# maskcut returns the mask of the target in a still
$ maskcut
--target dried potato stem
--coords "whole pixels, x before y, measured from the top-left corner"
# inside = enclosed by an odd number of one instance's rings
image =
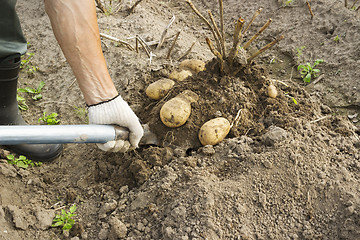
[[[306,3],[308,7],[309,11],[311,15],[311,19],[312,17],[313,19],[314,15],[309,2],[307,1],[309,0],[306,0]]]
[[[173,16],[166,27],[162,34],[158,44],[156,48],[156,50],[160,49],[160,48],[164,42],[167,32],[171,25],[175,20],[175,16]]]
[[[106,8],[105,8],[100,0],[95,0],[96,4],[96,5],[103,13],[107,14],[107,12]]]
[[[250,64],[252,60],[260,54],[262,53],[273,46],[274,45],[276,44],[284,38],[284,36],[282,35],[280,36],[276,39],[264,47],[259,50],[250,57],[249,57],[247,61],[248,63],[249,64]]]
[[[131,50],[134,51],[134,48],[128,43],[112,36],[102,33],[100,33],[100,36],[110,40],[115,41],[119,43],[123,44]]]
[[[235,27],[233,38],[233,46],[229,54],[229,62],[230,66],[231,66],[236,55],[238,51],[238,48],[241,37],[241,31],[243,27],[244,23],[244,19],[240,17],[237,21],[237,23]]]
[[[188,50],[180,57],[179,57],[178,61],[179,61],[188,55],[192,50],[192,49],[194,46],[196,42],[197,41],[194,41]]]
[[[172,43],[171,47],[170,47],[166,58],[169,59],[172,51],[174,48],[180,34],[180,30],[176,35],[174,41]]]
[[[193,4],[191,0],[185,0],[193,11],[199,16],[201,20],[202,20],[207,24],[211,31],[215,39],[217,45],[217,49],[218,48],[220,52],[221,50],[221,48],[220,41],[216,34],[214,29],[211,25],[209,21],[199,12]]]
[[[256,18],[261,12],[263,9],[264,8],[261,8],[257,10],[252,17],[250,21],[244,29],[243,34],[244,36],[246,32],[249,28]]]
[[[358,1],[359,0],[356,0],[351,7],[351,9],[353,9]]]
[[[145,41],[139,36],[137,36],[138,41],[142,46],[145,50],[146,53],[149,58],[151,58],[151,51],[149,47]]]
[[[247,49],[254,40],[269,26],[272,21],[272,19],[270,18],[257,33],[242,47],[245,49]]]
[[[224,58],[226,53],[225,42],[225,37],[224,20],[224,13],[223,0],[219,0],[220,19],[220,27],[222,39],[222,42],[221,43],[223,48],[224,54],[223,52],[224,56]]]
[[[212,53],[219,59],[220,67],[220,71],[223,72],[224,68],[224,60],[222,55],[216,50],[211,41],[209,38],[206,38],[206,41]]]
[[[137,0],[134,4],[128,11],[130,13],[132,13],[136,7],[142,0]]]
[[[210,18],[211,22],[212,23],[216,33],[217,34],[221,44],[221,53],[223,56],[223,58],[226,58],[225,53],[226,55],[225,50],[225,42],[222,35],[221,34],[217,25],[215,22],[214,18],[211,11],[209,10],[208,9],[208,14]]]

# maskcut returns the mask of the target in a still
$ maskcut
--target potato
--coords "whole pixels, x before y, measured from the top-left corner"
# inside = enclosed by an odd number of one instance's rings
[[[197,59],[189,59],[181,62],[179,66],[182,69],[189,70],[193,71],[197,73],[206,69],[205,66],[205,62],[202,61]]]
[[[181,81],[185,80],[187,77],[192,76],[192,75],[191,71],[187,70],[183,70],[177,71],[179,70],[174,70],[174,71],[170,73],[169,78],[174,80]]]
[[[175,97],[166,102],[162,107],[160,111],[160,118],[164,125],[165,125],[172,128],[179,127],[186,123],[186,122],[190,115],[191,111],[191,103],[198,101],[198,95],[190,90],[186,90]]]
[[[276,98],[278,93],[276,87],[272,84],[269,85],[267,91],[268,89],[268,96],[271,98]]]
[[[157,82],[152,83],[147,87],[145,92],[148,97],[155,100],[158,100],[164,97],[174,85],[175,83],[173,80],[165,78],[161,79],[156,81]]]
[[[227,119],[222,117],[220,117],[210,120],[203,124],[201,128],[200,129],[198,137],[202,145],[214,145],[220,142],[226,137],[230,130],[230,123]]]

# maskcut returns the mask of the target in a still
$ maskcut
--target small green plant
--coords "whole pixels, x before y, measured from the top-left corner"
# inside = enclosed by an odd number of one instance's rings
[[[111,16],[109,15],[115,14],[120,11],[121,7],[121,0],[95,0],[96,6],[97,8],[107,16]]]
[[[35,72],[38,71],[38,67],[35,66],[31,64],[31,59],[33,58],[34,54],[35,53],[27,52],[22,58],[20,65],[20,69],[24,69],[28,75],[29,77],[33,77]],[[28,44],[29,46],[29,43]]]
[[[17,95],[18,108],[22,111],[24,111],[28,110],[28,104],[27,106],[26,102],[25,98],[24,98],[19,95]]]
[[[87,113],[88,113],[86,108],[79,107],[75,106],[73,106],[75,112],[77,116],[81,119],[86,119]]]
[[[302,47],[296,48],[297,54],[296,55],[299,60],[300,60],[301,56],[302,58],[303,51],[301,50],[303,50],[307,47],[304,46],[300,46]]]
[[[313,65],[312,65],[308,62],[304,64],[299,65],[298,68],[297,68],[301,75],[304,81],[308,83],[311,82],[312,78],[316,78],[317,77],[320,70],[315,68],[316,66],[325,61],[322,59],[317,59]]]
[[[46,112],[43,112],[43,116],[39,118],[38,122],[40,123],[41,122],[45,123],[47,125],[56,125],[60,123],[60,120],[56,119],[58,116],[58,114],[56,113],[52,113],[48,115],[46,115]]]
[[[64,209],[61,209],[61,214],[57,214],[53,220],[52,228],[53,227],[62,227],[63,232],[64,231],[68,231],[74,226],[75,222],[76,221],[72,218],[77,215],[75,213],[76,209],[77,209],[75,204],[70,207],[69,211],[66,212]]]
[[[296,1],[294,0],[286,0],[285,2],[285,6],[288,6],[294,2]]]
[[[339,36],[337,34],[334,38],[335,43],[336,42],[339,42],[340,40]]]
[[[29,167],[30,166],[34,167],[35,166],[41,166],[42,163],[40,162],[34,162],[31,160],[26,158],[26,156],[20,155],[17,159],[14,155],[10,154],[11,155],[7,155],[7,160],[9,164],[15,165],[21,168],[25,169]]]
[[[293,100],[293,101],[297,106],[298,103],[296,99],[290,95],[288,94],[290,93],[285,93],[285,96]]]
[[[36,89],[34,88],[27,87],[23,88],[19,88],[18,91],[19,92],[24,92],[28,93],[32,95],[32,99],[36,101],[42,99],[42,97],[43,97],[41,93],[43,88],[45,84],[45,82],[43,81],[41,81]]]

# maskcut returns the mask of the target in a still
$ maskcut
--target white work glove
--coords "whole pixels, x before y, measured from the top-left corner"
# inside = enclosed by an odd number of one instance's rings
[[[109,124],[116,125],[122,127],[128,128],[130,132],[129,136],[129,140],[122,140],[110,141],[104,144],[96,144],[100,149],[104,151],[117,152],[126,152],[130,147],[137,148],[140,140],[142,137],[144,132],[138,118],[129,106],[126,101],[123,100],[120,95],[115,98],[109,101],[90,106],[88,109],[89,123],[92,124]]]

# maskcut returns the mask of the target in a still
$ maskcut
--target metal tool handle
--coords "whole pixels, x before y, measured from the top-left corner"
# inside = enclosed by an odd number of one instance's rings
[[[0,145],[32,144],[53,144],[76,143],[103,143],[118,139],[128,139],[129,132],[124,128],[116,127],[112,125],[13,125],[11,126],[0,126]]]

